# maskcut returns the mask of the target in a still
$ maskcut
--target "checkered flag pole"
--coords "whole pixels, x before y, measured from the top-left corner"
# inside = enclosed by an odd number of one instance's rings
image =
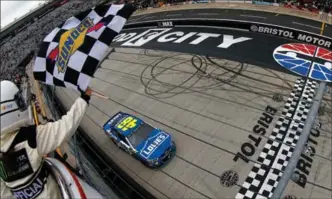
[[[50,33],[46,36],[41,44],[37,55],[35,61],[33,69],[33,74],[35,79],[43,83],[50,85],[71,88],[77,90],[86,90],[92,77],[105,56],[110,50],[110,45],[115,36],[119,34],[128,19],[136,9],[133,4],[122,4],[120,5],[113,4],[109,5],[99,5],[92,9],[82,12],[77,15],[70,18],[61,25],[57,27]]]
[[[103,99],[110,99],[110,98],[92,89],[91,88],[92,92],[92,95],[96,96]]]

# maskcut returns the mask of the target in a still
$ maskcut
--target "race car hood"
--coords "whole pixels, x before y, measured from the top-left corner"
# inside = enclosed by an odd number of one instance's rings
[[[104,125],[104,129],[107,130],[114,127],[114,125],[120,121],[123,117],[128,116],[124,114],[123,114],[120,112],[118,113],[108,120]]]
[[[171,137],[169,134],[158,129],[154,129],[147,138],[147,139],[137,146],[136,149],[141,157],[144,159],[153,160],[153,159],[161,157],[166,150],[170,147],[172,142]]]
[[[114,128],[115,129],[121,134],[125,136],[127,136],[131,134],[140,126],[143,121],[140,119],[131,115],[119,112],[115,115],[103,125],[105,126],[103,127],[105,132]],[[130,128],[125,128],[127,129],[122,128],[118,128],[117,124],[128,117],[130,117],[136,120],[135,123],[135,125]]]

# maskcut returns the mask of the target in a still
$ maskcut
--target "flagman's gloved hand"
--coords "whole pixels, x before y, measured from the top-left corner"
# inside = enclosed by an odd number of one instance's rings
[[[91,97],[92,90],[88,87],[85,92],[79,88],[78,88],[81,94],[81,96],[80,97],[87,102],[88,105]]]

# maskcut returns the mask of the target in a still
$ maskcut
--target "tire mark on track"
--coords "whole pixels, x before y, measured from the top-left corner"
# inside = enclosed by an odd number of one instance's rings
[[[267,94],[275,94],[270,91],[272,90],[261,88],[263,87],[256,87],[252,85],[250,87],[258,90],[266,91],[267,93],[265,94],[256,92],[256,94],[263,95],[269,98],[272,97]],[[252,92],[250,89],[249,91],[239,86],[235,86],[234,84],[229,84],[231,83],[227,82],[229,80],[222,80],[217,78],[213,78],[221,82],[218,84],[227,84],[240,89],[243,90],[245,91],[243,92]],[[142,63],[125,61],[123,60],[112,59],[112,60],[119,61],[126,63],[131,63],[136,64],[147,67],[147,65],[147,64]],[[168,69],[170,70],[184,73],[188,74],[192,74],[192,72],[185,71],[176,69]],[[165,69],[167,67],[155,66],[150,66],[152,64],[148,64],[149,65],[148,67],[153,67]],[[247,84],[237,83],[237,84],[247,88],[248,86]],[[227,71],[230,72],[235,73],[236,77],[237,76],[240,74],[237,72],[235,72],[231,70]],[[102,67],[101,69],[109,70],[113,70],[113,69]],[[284,97],[286,97],[286,95],[281,95]],[[221,74],[217,75],[219,76],[223,75]],[[227,74],[226,71],[225,74]],[[164,81],[163,84],[165,84]],[[284,86],[283,89],[285,89]],[[117,71],[120,72],[122,71]],[[248,72],[247,70],[246,72]],[[202,71],[201,73],[203,73]]]
[[[209,94],[205,92],[201,92],[196,90],[191,89],[187,89],[195,93],[199,93],[203,95],[204,96],[197,96],[200,97],[204,97],[208,96],[213,98],[211,99],[215,101],[217,100],[213,99],[214,98],[215,98],[229,102],[233,104],[235,104],[240,105],[244,107],[248,107],[256,111],[257,110],[259,110],[255,113],[260,113],[266,109],[262,109],[249,105],[248,104],[248,103],[235,102],[232,100],[231,100],[217,96],[210,94]],[[142,74],[141,76],[137,75],[120,71],[112,69],[107,68],[103,68],[101,69],[113,71],[123,74],[136,77],[142,77]],[[106,81],[100,78],[95,78],[97,79],[106,82],[115,86],[120,87],[124,89],[128,90],[128,88]],[[247,91],[241,91],[244,92],[254,93],[257,95],[261,96],[265,96],[268,94],[257,93],[256,91],[256,93],[251,90],[248,91],[248,88]],[[144,77],[143,78],[150,80],[151,80],[150,78]],[[148,97],[147,96],[141,93],[138,94]],[[232,84],[228,84],[232,86],[237,87]],[[135,91],[130,90],[130,91],[134,92],[138,93]],[[155,96],[153,99],[157,99]],[[239,91],[233,91],[236,92],[241,92]],[[241,87],[238,89],[242,89]],[[277,115],[275,116],[279,116],[281,115]],[[171,85],[173,86],[172,83]],[[228,90],[227,91],[231,91],[229,90]],[[147,94],[149,95],[148,92]],[[158,100],[160,101],[159,98]],[[227,90],[223,90],[225,91]],[[150,96],[149,98],[151,98]],[[270,98],[269,96],[268,98]],[[164,103],[166,103],[165,101]]]
[[[191,89],[187,89],[189,90],[193,93],[202,94],[200,95],[205,95],[205,98],[208,99],[216,101],[215,98],[235,104],[240,105],[244,107],[250,108],[257,111],[256,113],[260,113],[260,112],[264,111],[264,109],[256,108],[258,107],[251,106],[247,104],[238,102],[235,102],[231,100],[217,96],[200,91],[195,90]],[[103,68],[101,69],[110,70],[127,75],[132,76],[139,78],[141,77],[140,75],[130,74],[132,73],[127,73],[111,69],[107,69]],[[106,81],[97,77],[94,78],[102,81]],[[142,78],[150,80],[150,78],[144,77]],[[214,90],[220,90],[218,89],[211,89]],[[202,96],[197,96],[200,97],[204,97]],[[206,98],[206,97],[210,97],[211,98]],[[229,90],[228,90],[226,91],[231,91]],[[189,94],[187,93],[186,93],[184,94]],[[107,83],[109,83],[108,81]],[[245,92],[244,90],[243,92]]]
[[[279,87],[282,89],[287,89],[291,90],[292,86],[288,87],[281,86],[277,84],[272,84],[274,83],[268,82],[266,80],[265,84],[274,86]],[[138,64],[143,65],[147,65],[144,63],[131,62],[129,61],[119,60],[112,58],[108,57],[109,60],[113,60],[125,62]],[[143,54],[145,57],[146,56],[150,56],[152,57],[163,58],[168,56],[162,55],[147,55]],[[129,54],[138,55],[136,56],[142,55],[142,54],[134,53],[114,52],[116,53],[123,54]],[[290,80],[286,80],[286,83],[288,81],[287,85],[291,85],[295,84],[295,81]],[[275,75],[262,74],[268,77],[276,78],[275,77]],[[179,58],[174,58],[172,59],[179,60],[187,60],[189,59]],[[253,79],[251,80],[257,81],[261,83],[261,80],[259,79]],[[255,72],[247,71],[246,72],[254,74],[258,74]],[[213,57],[212,59],[215,59],[222,60],[222,59]],[[229,60],[226,61],[226,65],[229,62],[231,61]],[[182,55],[189,55],[187,54],[179,54]],[[285,81],[284,79],[280,79],[284,81]],[[263,67],[260,68],[264,69]],[[222,68],[224,67],[222,66],[221,66]],[[213,65],[215,65],[214,63]],[[257,73],[259,74],[261,73]]]
[[[109,101],[111,101],[130,110],[158,123],[163,125],[180,133],[187,136],[199,141],[205,144],[209,145],[227,153],[234,155],[236,155],[237,154],[233,152],[210,143],[206,141],[196,137],[184,132],[185,131],[180,130],[165,123],[151,117],[135,109],[125,105],[109,97]],[[94,105],[92,103],[92,107],[93,106],[101,112],[107,115],[106,113]],[[250,162],[261,164],[261,163],[256,161],[249,158],[248,158]],[[96,89],[95,89],[96,91],[101,92],[100,90]],[[105,83],[108,83],[112,85],[114,85],[110,83],[105,81]],[[138,93],[137,94],[145,96],[145,95]],[[129,89],[128,89],[126,90],[130,90],[131,92],[135,92]],[[248,132],[251,133],[253,132]],[[270,168],[273,169],[275,168]],[[154,99],[153,97],[152,99]],[[217,121],[218,123],[218,120]]]

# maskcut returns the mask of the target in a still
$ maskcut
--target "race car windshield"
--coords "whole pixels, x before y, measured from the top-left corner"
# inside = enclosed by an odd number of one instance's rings
[[[153,127],[148,124],[144,123],[142,123],[128,138],[128,139],[135,148],[141,143],[146,140],[149,135],[154,129]]]

